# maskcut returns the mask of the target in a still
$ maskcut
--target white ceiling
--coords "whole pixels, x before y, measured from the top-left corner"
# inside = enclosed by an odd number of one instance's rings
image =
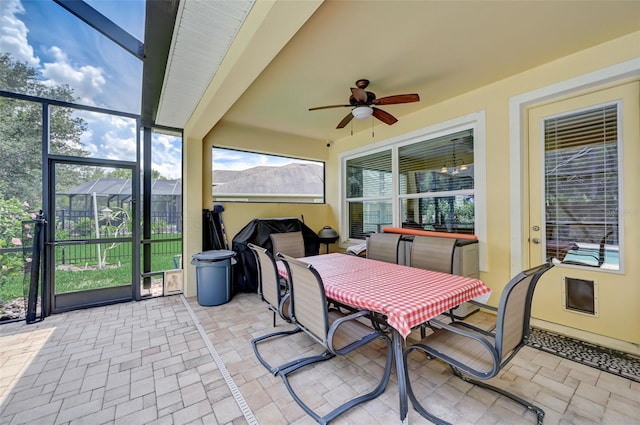
[[[163,88],[160,99],[160,106],[156,122],[175,128],[183,128],[221,63],[253,4],[253,0],[218,1],[182,0],[179,5],[170,50],[167,69],[165,73]]]
[[[404,115],[606,41],[640,30],[640,1],[439,1],[325,0],[308,18],[302,13],[291,13],[300,28],[280,45],[274,58],[265,59],[254,53],[255,64],[251,64],[250,48],[233,39],[243,22],[248,23],[262,0],[252,5],[252,0],[231,1],[182,0],[156,123],[164,126],[180,128],[186,127],[193,112],[205,107],[197,102],[212,82],[219,87],[234,86],[235,90],[208,91],[207,103],[223,109],[212,115],[208,130],[220,121],[324,140],[335,140],[349,135],[349,128],[335,129],[339,121],[350,111],[348,107],[309,112],[310,107],[346,103],[356,79],[365,78],[372,82],[368,88],[379,97],[408,93],[419,93],[421,102],[380,107],[400,119]],[[289,24],[287,10],[308,6],[312,1],[277,0],[278,14],[272,11],[271,29],[263,20],[262,31],[270,34]],[[215,72],[226,62],[244,54],[243,67],[223,74]],[[353,120],[354,130],[370,127],[372,123]],[[255,37],[249,46],[270,41]],[[229,46],[244,51],[231,53],[223,54]],[[247,70],[254,65],[253,75]]]

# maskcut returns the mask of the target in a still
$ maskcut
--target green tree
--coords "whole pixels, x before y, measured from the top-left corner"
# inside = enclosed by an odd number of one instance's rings
[[[4,200],[0,198],[0,249],[13,248],[21,248],[23,244],[27,244],[28,241],[23,240],[23,234],[27,237],[32,237],[33,232],[30,228],[23,229],[21,221],[33,219],[35,214],[29,214],[29,207],[28,203],[15,199]],[[23,263],[21,252],[0,252],[0,287],[8,281],[15,275],[22,271]]]
[[[33,206],[41,205],[42,181],[42,107],[40,103],[0,97],[0,199],[8,200],[14,198],[26,201]],[[38,77],[36,70],[25,63],[14,61],[7,53],[0,55],[0,90],[50,99],[72,102],[76,100],[69,85],[62,85],[51,87],[44,84]],[[87,129],[87,124],[80,118],[73,116],[73,109],[62,107],[51,107],[49,115],[50,138],[49,143],[51,151],[58,154],[78,156],[87,156],[88,152],[82,149],[81,136]],[[57,175],[59,186],[64,187],[77,183],[81,177],[79,169],[69,169]]]

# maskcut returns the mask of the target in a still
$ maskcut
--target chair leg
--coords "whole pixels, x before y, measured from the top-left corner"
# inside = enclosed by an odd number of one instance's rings
[[[435,416],[426,410],[420,403],[417,399],[413,391],[409,377],[409,373],[407,361],[407,358],[410,352],[414,350],[417,347],[409,347],[404,350],[403,357],[405,368],[405,378],[407,390],[408,395],[413,407],[421,416],[437,425],[452,425],[452,424],[442,419]],[[422,350],[425,355],[429,355]],[[424,330],[423,326],[420,330]]]
[[[324,425],[330,422],[343,413],[359,404],[377,397],[385,390],[390,378],[391,370],[393,362],[393,352],[390,340],[385,336],[384,338],[387,344],[387,348],[385,369],[382,377],[375,389],[368,393],[354,398],[342,404],[326,415],[322,417],[312,410],[296,393],[288,379],[288,375],[297,371],[308,365],[333,358],[335,355],[327,351],[320,355],[301,359],[301,362],[286,369],[282,369],[279,374],[282,377],[283,381],[289,392],[299,406],[317,422]]]
[[[489,384],[485,382],[473,379],[465,375],[456,368],[452,367],[453,373],[461,379],[472,384],[498,393],[508,398],[525,407],[536,414],[537,425],[542,425],[545,413],[540,407],[536,406],[529,402],[514,394],[495,386]]]
[[[275,332],[258,337],[251,340],[252,347],[256,356],[262,365],[274,375],[274,376],[278,374],[280,370],[289,367],[297,361],[288,362],[282,365],[276,366],[271,366],[262,356],[259,352],[257,345],[261,342],[269,338],[281,336],[292,335],[301,331],[301,328],[297,327],[291,330]]]

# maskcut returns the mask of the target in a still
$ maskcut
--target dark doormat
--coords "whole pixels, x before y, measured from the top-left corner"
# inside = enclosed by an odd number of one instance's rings
[[[640,357],[626,353],[602,347],[593,344],[543,330],[532,327],[528,345],[534,348],[604,371],[638,382],[640,382]]]

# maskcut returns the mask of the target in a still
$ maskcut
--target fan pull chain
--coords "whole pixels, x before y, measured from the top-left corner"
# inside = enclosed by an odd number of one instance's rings
[[[351,134],[349,135],[353,136],[353,119],[350,124],[350,132]]]
[[[372,137],[373,138],[375,137],[374,128],[374,120],[372,116],[371,121]]]

